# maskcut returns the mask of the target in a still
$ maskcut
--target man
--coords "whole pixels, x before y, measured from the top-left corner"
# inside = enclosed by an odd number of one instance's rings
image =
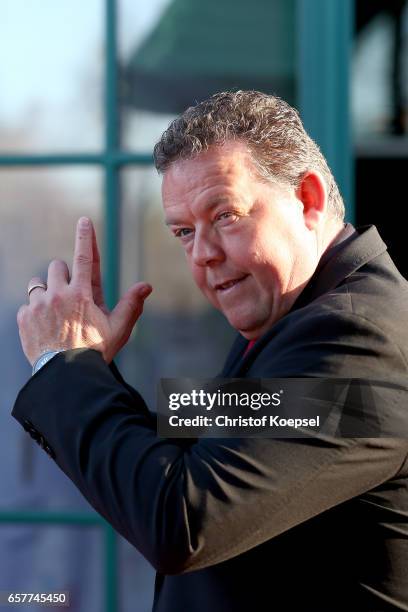
[[[277,439],[243,438],[187,440],[157,438],[154,419],[139,394],[124,382],[111,360],[128,338],[151,288],[142,282],[132,287],[110,314],[103,303],[96,240],[89,220],[79,222],[71,279],[65,263],[51,262],[47,282],[33,278],[29,286],[30,304],[19,309],[18,320],[23,348],[36,373],[20,393],[12,414],[45,449],[100,514],[141,551],[157,570],[154,612],[237,612],[253,610],[362,611],[408,610],[408,440],[393,438],[340,438]],[[156,167],[163,173],[163,200],[166,222],[183,247],[195,281],[210,302],[222,311],[239,334],[222,373],[224,377],[296,377],[371,378],[404,385],[408,371],[408,291],[374,226],[357,230],[343,223],[344,207],[334,179],[320,151],[305,132],[297,113],[282,100],[256,92],[220,93],[190,109],[172,123],[155,148]]]

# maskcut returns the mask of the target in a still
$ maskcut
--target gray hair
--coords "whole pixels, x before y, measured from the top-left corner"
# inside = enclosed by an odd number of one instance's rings
[[[239,140],[246,144],[260,179],[270,181],[277,181],[297,187],[306,172],[312,170],[320,171],[326,181],[328,192],[328,212],[333,217],[343,221],[345,213],[344,204],[335,180],[325,159],[318,146],[305,131],[298,112],[287,103],[278,97],[255,91],[228,91],[218,93],[194,106],[190,107],[172,122],[154,147],[154,157],[155,165],[159,173],[164,173],[173,162],[182,159],[189,159],[208,149],[211,145],[221,145],[228,141]]]

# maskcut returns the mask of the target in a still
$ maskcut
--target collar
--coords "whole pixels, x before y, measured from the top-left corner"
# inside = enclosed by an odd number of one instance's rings
[[[358,237],[358,233],[354,227],[351,223],[345,223],[343,228],[331,244],[323,253],[318,263],[317,267],[313,276],[315,276],[334,255],[346,246],[346,240],[348,244],[354,238]]]
[[[363,226],[356,229],[350,224],[346,224],[334,243],[323,254],[316,269],[309,282],[298,297],[291,309],[290,312],[304,306],[321,295],[333,289],[354,272],[368,262],[386,251],[387,247],[383,241],[374,225]]]

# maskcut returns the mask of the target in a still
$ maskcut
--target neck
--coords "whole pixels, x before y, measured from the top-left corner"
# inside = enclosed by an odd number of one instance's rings
[[[336,243],[340,235],[344,228],[344,221],[335,220],[331,220],[327,222],[325,227],[320,245],[318,245],[319,254],[319,258],[332,246]]]

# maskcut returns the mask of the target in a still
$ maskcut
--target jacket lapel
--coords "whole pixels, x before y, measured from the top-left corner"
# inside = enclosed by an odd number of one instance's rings
[[[235,340],[225,363],[222,371],[218,377],[224,378],[229,377],[233,377],[232,372],[239,369],[240,364],[242,360],[242,357],[248,343],[248,341],[239,334],[238,334]]]

